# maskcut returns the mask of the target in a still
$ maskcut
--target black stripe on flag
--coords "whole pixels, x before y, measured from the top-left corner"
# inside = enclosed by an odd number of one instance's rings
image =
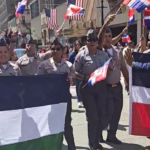
[[[147,71],[143,72],[135,70],[132,70],[132,85],[137,86],[143,87],[150,88],[150,72],[145,72]]]
[[[136,62],[140,62],[145,63],[150,62],[150,54],[147,54],[135,52],[133,53],[134,61]]]
[[[150,70],[145,70],[139,69],[141,70],[132,69],[132,85],[136,86],[147,87],[145,88],[150,88]],[[136,62],[146,63],[150,63],[150,54],[136,53],[134,51],[133,55],[135,63]]]
[[[67,80],[67,75],[65,74],[62,74],[58,75],[38,76],[29,76],[9,77],[1,77],[0,80],[0,111],[10,110],[14,110],[27,108],[43,106],[68,102],[71,98],[71,96],[69,90],[70,85],[68,81]]]

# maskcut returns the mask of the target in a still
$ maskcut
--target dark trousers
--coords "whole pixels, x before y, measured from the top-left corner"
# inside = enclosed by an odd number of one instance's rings
[[[72,101],[70,100],[67,106],[67,111],[65,121],[65,133],[64,131],[65,138],[67,142],[68,146],[68,150],[75,150],[76,149],[75,146],[73,133],[73,129],[71,125],[72,117],[71,119],[72,105]]]
[[[76,87],[77,99],[78,102],[82,102],[79,90],[79,86],[81,82],[81,80],[77,79],[76,82]]]
[[[110,85],[107,86],[108,95],[107,104],[107,116],[108,122],[110,127],[108,133],[108,137],[115,137],[117,130],[121,114],[123,105],[123,91],[121,83],[119,83],[118,82],[117,87],[113,87]]]
[[[99,143],[98,138],[99,140],[99,133],[101,129],[102,131],[102,119],[106,112],[105,113],[106,103],[107,93],[106,87],[107,89],[106,81],[103,81],[99,82],[93,86],[90,86],[86,85],[85,87],[86,82],[82,82],[80,86],[80,92],[84,107],[85,107],[86,111],[86,115],[88,123],[88,131],[89,145],[93,147],[97,147],[98,143]]]

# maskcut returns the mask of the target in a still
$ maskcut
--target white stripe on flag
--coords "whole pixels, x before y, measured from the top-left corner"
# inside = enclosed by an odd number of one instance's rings
[[[132,86],[132,92],[131,96],[132,102],[134,102],[144,104],[149,104],[150,106],[150,89],[148,88],[136,86]]]
[[[23,109],[8,111],[1,111],[0,114],[0,146],[5,145],[18,143],[36,139],[50,135],[53,135],[58,134],[64,132],[65,117],[66,115],[67,103],[62,103],[60,104],[50,105],[38,107]]]
[[[144,16],[145,21],[146,20],[150,19],[150,16]]]

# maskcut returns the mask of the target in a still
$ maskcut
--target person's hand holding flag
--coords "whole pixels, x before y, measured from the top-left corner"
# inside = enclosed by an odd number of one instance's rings
[[[106,19],[106,20],[105,24],[108,26],[111,22],[113,22],[116,17],[116,14],[111,14],[113,15],[109,15]]]

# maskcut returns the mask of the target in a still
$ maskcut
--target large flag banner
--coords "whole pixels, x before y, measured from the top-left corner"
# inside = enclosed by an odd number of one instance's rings
[[[144,69],[146,67],[143,67],[143,69],[139,69],[130,68],[130,127],[129,125],[130,134],[134,135],[143,136],[150,136],[150,70],[146,69]],[[140,63],[146,63],[150,62],[150,54],[135,53],[133,54],[134,58],[134,61]]]
[[[69,84],[66,79],[68,75],[64,74],[59,75],[41,76],[32,76],[24,77],[26,76],[12,77],[0,77],[0,96],[1,94],[0,103],[0,150],[61,150],[62,146],[65,120],[67,106],[67,102],[70,100],[71,96],[69,92]]]

